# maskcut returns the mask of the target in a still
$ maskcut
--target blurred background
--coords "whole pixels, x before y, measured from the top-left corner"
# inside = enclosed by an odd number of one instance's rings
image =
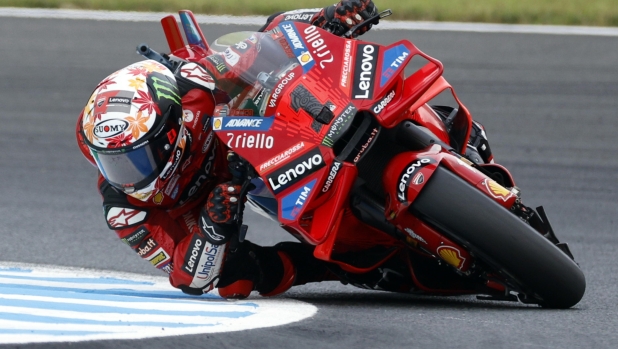
[[[380,0],[375,2],[380,10],[389,8],[393,10],[392,20],[475,22],[526,24],[578,25],[593,26],[618,26],[618,0],[446,0]],[[0,7],[62,8],[69,9],[90,9],[124,11],[135,11],[174,12],[180,9],[190,9],[197,14],[267,15],[277,12],[301,8],[309,8],[324,7],[334,2],[333,0],[262,0],[210,0],[206,1],[194,0],[0,0]]]

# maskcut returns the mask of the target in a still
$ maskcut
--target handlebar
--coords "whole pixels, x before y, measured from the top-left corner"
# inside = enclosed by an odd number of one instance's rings
[[[149,59],[154,60],[162,64],[172,71],[174,71],[174,65],[169,59],[152,49],[145,43],[141,43],[136,47],[137,53]]]
[[[392,11],[389,9],[386,10],[381,12],[352,27],[344,34],[343,33],[343,37],[348,38],[348,39],[353,37],[355,31],[364,26],[368,24],[373,24],[374,21],[380,19],[387,17],[391,15],[392,15]]]

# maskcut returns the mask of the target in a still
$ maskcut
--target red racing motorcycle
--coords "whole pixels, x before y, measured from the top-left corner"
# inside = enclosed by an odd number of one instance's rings
[[[471,115],[442,75],[443,65],[405,39],[386,46],[350,38],[354,28],[342,39],[317,27],[297,22],[283,22],[274,30],[264,33],[236,33],[227,35],[208,44],[190,11],[179,11],[187,44],[209,54],[219,51],[225,52],[227,46],[238,41],[262,47],[255,63],[243,76],[243,86],[228,87],[236,93],[229,103],[217,106],[211,122],[217,137],[237,155],[236,168],[250,207],[273,220],[303,243],[314,246],[314,257],[337,266],[342,279],[357,286],[400,292],[446,295],[476,294],[484,299],[522,302],[555,308],[569,308],[580,302],[585,290],[585,278],[566,245],[557,239],[542,207],[533,209],[522,204],[521,194],[508,170],[479,155],[483,150],[468,145],[473,126]],[[175,18],[170,15],[161,20],[172,54],[164,58],[144,45],[138,47],[138,52],[173,67],[174,61],[187,60],[185,45]],[[431,103],[438,95],[452,95],[452,106],[436,106]],[[369,284],[362,277],[378,271],[383,275],[379,281]],[[243,240],[247,227],[242,225],[237,238]],[[423,63],[415,69],[416,60]]]

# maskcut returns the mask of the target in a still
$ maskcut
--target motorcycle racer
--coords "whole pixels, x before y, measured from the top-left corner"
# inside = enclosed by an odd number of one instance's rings
[[[78,144],[84,156],[99,169],[98,185],[103,201],[104,215],[109,228],[141,257],[169,274],[171,284],[186,293],[198,295],[217,287],[221,296],[228,298],[244,298],[254,289],[266,297],[282,293],[294,285],[337,278],[332,274],[324,263],[313,258],[311,251],[298,243],[281,243],[272,247],[261,247],[246,241],[231,249],[230,239],[234,225],[233,219],[239,198],[240,186],[233,183],[227,148],[214,137],[209,121],[216,104],[228,102],[230,96],[217,87],[239,78],[239,72],[248,70],[260,48],[253,47],[237,48],[183,65],[174,73],[161,64],[151,60],[134,63],[108,76],[95,89],[77,121],[76,130]],[[343,0],[337,4],[320,9],[299,10],[274,14],[260,31],[269,31],[284,21],[300,21],[316,25],[339,36],[378,12],[372,0]],[[353,36],[361,35],[371,28],[370,23],[358,29]]]

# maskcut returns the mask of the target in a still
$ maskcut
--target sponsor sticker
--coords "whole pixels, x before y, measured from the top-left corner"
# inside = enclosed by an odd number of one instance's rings
[[[353,41],[347,39],[344,48],[344,52],[343,59],[341,76],[340,81],[340,85],[345,92],[349,93],[350,89],[351,81],[351,75],[350,75],[354,61],[354,56],[352,55]]]
[[[113,207],[108,210],[106,216],[107,222],[112,229],[119,229],[131,226],[139,223],[145,220],[148,212],[127,208],[117,207]]]
[[[281,211],[282,209],[282,218],[293,221],[298,217],[298,215],[302,210],[313,188],[317,181],[317,179],[315,179],[283,198],[281,202],[282,204]]]
[[[322,144],[329,147],[332,147],[336,141],[340,138],[347,129],[351,123],[357,111],[356,107],[352,104],[349,104],[342,112],[332,123],[328,131],[323,140]]]
[[[132,102],[135,92],[131,91],[106,91],[98,94],[94,108],[93,115],[99,115],[109,113],[109,112],[130,113]]]
[[[484,183],[489,192],[494,198],[499,199],[500,199],[505,202],[513,195],[510,191],[491,179],[486,179]]]
[[[240,134],[231,133],[227,133],[226,135],[228,139],[227,144],[228,147],[233,149],[236,148],[259,149],[271,149],[274,144],[274,137],[273,137],[263,133],[259,133],[254,135],[247,135],[246,133]]]
[[[144,226],[140,226],[139,228],[130,234],[123,238],[121,240],[133,249],[140,244],[145,237],[150,233]]]
[[[301,142],[279,154],[273,158],[267,161],[259,166],[259,172],[261,173],[267,170],[272,167],[277,165],[283,162],[288,159],[294,154],[305,147],[304,142]]]
[[[240,55],[228,47],[223,53],[225,60],[228,64],[228,65],[233,67],[234,66],[238,63],[240,59]]]
[[[214,245],[204,240],[204,246],[198,262],[195,267],[196,271],[194,277],[190,286],[196,288],[202,288],[207,286],[213,282],[218,277],[222,264],[222,260],[225,253],[225,245]]]
[[[425,244],[427,244],[427,243],[422,237],[415,233],[412,229],[408,228],[405,228],[404,230],[412,239],[416,240]]]
[[[312,13],[307,12],[307,13],[288,14],[284,17],[284,21],[297,21],[302,22],[309,23],[311,19],[315,14],[316,13],[310,12]]]
[[[367,44],[359,44],[357,48],[355,60],[352,98],[357,99],[373,99],[373,87],[375,76],[377,62],[378,52],[379,51],[378,46]]]
[[[334,161],[330,169],[328,177],[322,189],[323,194],[324,193],[328,192],[336,177],[340,169],[341,169],[342,163],[338,161]]]
[[[359,161],[366,150],[372,143],[375,139],[379,131],[379,129],[378,128],[374,128],[365,143],[362,145],[360,150],[353,160],[354,163],[357,163]]]
[[[142,257],[146,255],[159,245],[157,243],[153,238],[148,238],[148,239],[144,241],[133,249],[138,253],[138,255]]]
[[[327,66],[325,65],[333,62],[334,58],[325,41],[321,36],[320,32],[317,27],[312,25],[305,28],[303,32],[304,41],[311,47],[312,52],[315,56],[318,63],[323,70]]]
[[[382,71],[381,76],[380,87],[383,87],[390,79],[399,69],[405,61],[410,55],[409,49],[404,45],[399,45],[389,49],[384,52],[382,64]]]
[[[182,267],[183,270],[193,276],[195,275],[196,269],[196,263],[198,262],[204,248],[206,241],[202,240],[196,233],[192,238],[184,258],[184,261]]]
[[[216,70],[221,74],[224,74],[229,71],[229,69],[224,61],[224,59],[219,55],[210,55],[205,58],[208,60],[214,65]]]
[[[187,63],[181,67],[180,72],[181,76],[193,82],[210,90],[215,90],[215,82],[212,76],[203,68],[199,65],[195,63]],[[191,122],[191,120],[186,120],[187,122]]]
[[[410,178],[422,168],[431,163],[436,162],[430,158],[419,158],[407,166],[400,175],[397,187],[397,197],[400,202],[407,203],[407,195],[408,189],[410,182]]]
[[[287,85],[292,81],[293,81],[295,75],[294,72],[290,72],[287,76],[280,80],[277,86],[272,93],[269,102],[269,107],[275,107],[277,102],[277,100],[282,91],[285,87]]]
[[[124,132],[129,124],[127,121],[119,119],[109,119],[98,123],[94,126],[94,135],[99,138],[107,138],[115,136]]]
[[[318,148],[314,148],[286,166],[273,172],[267,176],[267,180],[274,193],[277,194],[297,182],[325,166],[325,163]]]
[[[395,96],[395,90],[391,90],[380,102],[373,106],[372,111],[373,111],[375,115],[379,115],[390,103],[394,98]]]
[[[274,121],[274,117],[214,117],[213,120],[213,130],[219,131],[223,130],[242,131],[269,131]]]
[[[282,32],[286,38],[298,61],[303,68],[304,72],[308,72],[315,64],[313,57],[309,51],[309,49],[303,41],[298,32],[293,22],[282,22],[279,26]]]
[[[462,268],[465,261],[465,258],[461,256],[461,252],[457,249],[453,247],[449,246],[441,246],[437,248],[437,252],[444,261],[458,269]]]
[[[163,248],[160,248],[154,252],[150,256],[146,258],[153,266],[158,267],[156,268],[161,267],[165,264],[170,260],[170,256],[167,253]]]

